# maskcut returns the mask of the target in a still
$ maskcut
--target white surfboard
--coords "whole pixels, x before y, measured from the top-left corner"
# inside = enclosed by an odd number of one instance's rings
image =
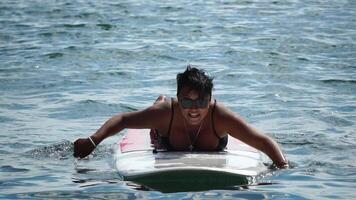
[[[223,151],[213,152],[198,152],[162,151],[154,152],[151,146],[149,130],[145,129],[130,129],[119,144],[115,156],[116,169],[123,180],[134,182],[152,189],[164,192],[191,191],[214,189],[221,189],[233,186],[244,185],[251,183],[252,178],[266,171],[268,169],[264,163],[267,159],[262,153],[251,147],[229,136],[227,148]]]

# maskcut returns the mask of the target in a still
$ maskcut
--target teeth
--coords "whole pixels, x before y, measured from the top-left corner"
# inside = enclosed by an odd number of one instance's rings
[[[190,116],[194,118],[198,117],[199,115],[199,113],[189,113]]]

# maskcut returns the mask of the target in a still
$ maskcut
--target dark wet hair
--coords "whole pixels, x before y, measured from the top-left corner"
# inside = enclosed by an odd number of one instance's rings
[[[208,95],[210,95],[211,98],[213,86],[213,78],[206,74],[204,70],[196,68],[195,66],[189,65],[188,65],[186,69],[183,73],[179,73],[177,76],[177,96],[180,94],[181,90],[185,87],[189,88],[191,90],[197,91],[199,94],[199,98],[202,98]]]

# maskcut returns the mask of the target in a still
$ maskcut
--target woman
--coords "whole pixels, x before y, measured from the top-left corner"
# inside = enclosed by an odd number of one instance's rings
[[[184,73],[177,74],[177,99],[166,100],[165,96],[160,96],[157,100],[155,104],[141,111],[131,112],[116,115],[110,119],[95,133],[89,137],[76,140],[74,144],[74,156],[82,158],[90,154],[100,142],[106,138],[119,132],[126,128],[145,129],[151,129],[151,137],[156,146],[163,146],[169,150],[174,150],[183,151],[188,150],[193,151],[214,151],[223,149],[226,146],[228,134],[237,139],[267,154],[278,167],[283,168],[288,167],[288,163],[276,142],[269,137],[261,133],[235,114],[214,99],[212,99],[213,79],[204,73],[204,71],[194,67],[188,66]]]

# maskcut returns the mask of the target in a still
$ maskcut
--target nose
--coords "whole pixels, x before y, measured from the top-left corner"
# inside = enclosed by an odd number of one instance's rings
[[[192,110],[196,110],[200,107],[198,107],[198,104],[195,100],[195,103],[194,101],[191,108]]]

